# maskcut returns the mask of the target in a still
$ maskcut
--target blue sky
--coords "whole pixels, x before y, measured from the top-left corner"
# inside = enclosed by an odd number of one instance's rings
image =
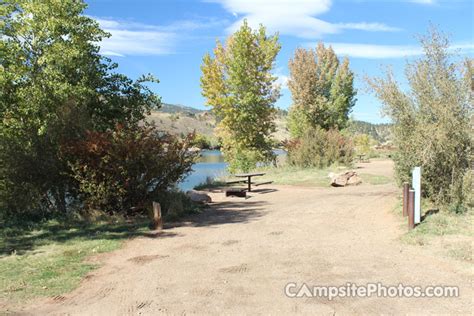
[[[119,64],[119,70],[134,79],[145,73],[152,73],[160,79],[160,83],[151,87],[159,94],[164,102],[185,105],[205,109],[199,85],[200,67],[203,55],[213,49],[216,39],[224,40],[246,17],[251,25],[265,24],[269,33],[279,32],[282,48],[277,58],[275,71],[282,85],[282,96],[276,105],[287,109],[291,104],[291,94],[284,84],[288,75],[288,61],[297,47],[314,47],[318,41],[332,45],[339,56],[349,56],[352,69],[356,75],[357,101],[352,114],[357,119],[373,122],[387,122],[380,114],[381,103],[365,90],[364,76],[380,76],[385,65],[391,65],[399,79],[403,84],[403,69],[407,59],[416,58],[421,53],[415,35],[426,33],[431,23],[450,35],[452,44],[464,55],[474,55],[474,33],[473,1],[411,0],[341,0],[152,0],[89,0],[86,14],[97,19],[103,28],[113,35],[101,43],[101,51]]]

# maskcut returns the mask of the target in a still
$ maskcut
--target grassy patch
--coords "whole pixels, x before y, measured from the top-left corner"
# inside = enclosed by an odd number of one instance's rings
[[[301,168],[284,165],[279,167],[269,167],[259,168],[256,172],[262,171],[266,173],[264,176],[252,178],[256,182],[260,182],[273,181],[273,183],[283,185],[290,185],[314,187],[330,187],[330,181],[329,174],[332,173],[338,174],[350,170],[354,170],[349,167],[343,166],[334,166],[322,169],[314,168]],[[386,184],[394,181],[390,178],[385,176],[363,173],[359,174],[364,184],[377,185]],[[197,190],[208,189],[226,186],[226,181],[235,180],[233,176],[225,178],[213,179],[208,179],[194,188]]]
[[[265,175],[253,178],[252,181],[259,182],[273,181],[274,184],[287,185],[309,186],[324,187],[330,187],[330,180],[328,176],[330,172],[339,173],[346,171],[349,168],[341,166],[336,166],[322,169],[312,168],[308,168],[304,169],[290,166],[282,166],[280,167],[264,167],[260,168],[255,172],[265,172]],[[230,177],[215,179],[208,179],[194,188],[198,190],[214,188],[218,187],[227,186],[225,181],[232,181],[238,179],[231,176]],[[246,184],[235,184],[242,186]]]
[[[380,185],[387,184],[392,182],[394,181],[390,178],[382,175],[377,175],[364,173],[360,173],[359,175],[364,183],[370,184],[373,185]]]
[[[440,212],[429,216],[423,221],[413,230],[407,233],[407,236],[425,235],[432,236],[437,236],[452,235],[456,234],[468,236],[473,236],[472,227],[472,214],[449,214],[445,212]]]
[[[285,166],[284,167],[272,168],[265,168],[260,170],[266,172],[265,176],[256,178],[256,181],[274,181],[275,184],[288,185],[310,186],[321,187],[330,187],[330,182],[329,173],[340,173],[349,169],[346,167],[335,167],[337,166],[322,169],[312,168],[308,168],[304,169],[295,167]]]
[[[455,214],[444,212],[438,212],[426,217],[415,229],[408,232],[401,237],[402,241],[408,244],[422,246],[432,244],[436,244],[439,249],[446,255],[459,260],[472,262],[472,238],[474,235],[472,228],[473,222],[473,213],[469,212],[464,214]],[[426,201],[423,209],[428,210]],[[399,207],[401,210],[401,203]]]
[[[113,223],[103,222],[91,224],[83,223],[60,223],[56,221],[51,221],[28,228],[7,228],[3,230],[0,239],[0,297],[5,300],[14,304],[23,302],[29,299],[41,296],[52,296],[70,291],[76,287],[84,275],[97,266],[87,262],[86,258],[95,254],[111,251],[120,247],[123,241],[131,237],[142,235],[147,231],[148,220],[142,219],[132,223],[124,222],[117,222]]]

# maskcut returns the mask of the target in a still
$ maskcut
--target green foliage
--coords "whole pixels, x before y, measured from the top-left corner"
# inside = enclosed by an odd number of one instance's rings
[[[290,136],[294,138],[298,138],[303,136],[306,130],[312,127],[308,124],[307,117],[304,112],[304,111],[294,106],[291,106],[288,113],[287,122],[287,126],[290,133]]]
[[[0,108],[0,126],[0,216],[9,217],[23,214],[42,218],[54,212],[66,212],[67,202],[78,190],[69,174],[68,162],[61,154],[59,148],[62,142],[81,138],[87,130],[105,131],[119,123],[132,126],[137,124],[151,108],[159,104],[159,100],[142,82],[156,79],[147,76],[135,81],[114,72],[116,65],[100,55],[98,42],[109,35],[100,29],[97,22],[82,14],[86,6],[82,1],[70,0],[47,0],[43,1],[7,0],[0,4]]]
[[[406,74],[410,89],[407,93],[402,91],[392,72],[388,71],[386,78],[367,79],[376,95],[384,104],[386,113],[394,122],[392,130],[397,151],[394,157],[398,182],[409,181],[412,168],[416,166],[422,166],[422,190],[424,195],[440,205],[450,205],[450,209],[457,212],[464,210],[468,207],[468,200],[472,192],[469,165],[469,155],[472,149],[472,140],[469,134],[471,127],[469,121],[472,116],[472,95],[473,65],[471,59],[459,64],[455,62],[449,48],[449,40],[433,28],[428,36],[420,38],[425,56],[410,63],[406,66]]]
[[[193,146],[197,147],[201,149],[209,149],[213,146],[211,141],[206,135],[200,134],[196,134],[193,140]]]
[[[279,89],[274,86],[276,78],[272,73],[276,56],[280,49],[277,36],[267,36],[263,26],[254,32],[249,26],[246,20],[240,29],[227,39],[225,46],[218,42],[214,51],[214,59],[208,53],[203,58],[201,83],[202,93],[206,100],[207,105],[211,106],[219,122],[217,128],[217,135],[222,141],[222,149],[231,171],[240,170],[246,171],[255,167],[257,162],[267,162],[273,158],[271,134],[275,129],[274,119],[275,113],[274,102],[279,98]]]
[[[158,133],[155,129],[148,127],[118,127],[114,131],[98,132],[88,132],[84,140],[75,141],[64,146],[64,150],[70,158],[73,177],[79,184],[79,189],[87,208],[106,211],[113,213],[123,213],[143,212],[151,203],[154,197],[171,188],[189,172],[197,156],[187,151],[193,138],[191,136],[182,141],[172,136]]]
[[[160,203],[162,214],[165,218],[166,221],[171,221],[176,220],[185,215],[191,214],[199,212],[202,205],[198,205],[197,203],[191,201],[189,197],[183,192],[178,190],[168,190],[160,192],[154,196],[154,200]]]
[[[320,127],[327,130],[332,128],[341,129],[345,127],[350,112],[355,103],[355,96],[356,92],[353,86],[354,75],[349,68],[349,61],[346,57],[341,63],[332,48],[325,48],[323,44],[319,43],[316,50],[299,48],[295,51],[295,55],[289,62],[290,77],[288,86],[292,94],[293,104],[290,111],[288,127],[293,138],[301,137],[306,129]]]
[[[286,146],[288,153],[288,163],[291,165],[306,168],[310,167],[323,168],[331,165],[337,163],[348,165],[352,162],[354,151],[352,141],[343,135],[338,131],[332,129],[328,131],[321,128],[308,128],[299,139],[288,142]]]
[[[353,137],[353,141],[355,146],[355,149],[358,154],[363,154],[367,155],[370,153],[372,140],[369,135],[365,134],[358,134]]]

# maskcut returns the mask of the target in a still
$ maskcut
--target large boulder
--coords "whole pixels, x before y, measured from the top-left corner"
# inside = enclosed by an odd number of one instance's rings
[[[338,187],[342,187],[350,185],[358,185],[362,183],[362,179],[359,177],[355,171],[350,171],[337,175],[330,175],[331,179],[331,186]]]
[[[190,190],[186,192],[186,194],[193,202],[204,203],[208,203],[212,202],[212,201],[211,197],[206,193],[207,192],[194,190]]]

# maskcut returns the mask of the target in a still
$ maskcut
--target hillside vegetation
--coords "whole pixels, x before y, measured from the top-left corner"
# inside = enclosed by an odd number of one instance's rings
[[[215,140],[214,130],[216,126],[216,117],[210,111],[202,110],[186,106],[163,103],[160,109],[151,113],[146,119],[147,121],[155,124],[158,129],[177,135],[187,134],[195,131],[199,134],[206,136],[208,139]],[[289,133],[286,127],[286,111],[279,111],[275,122],[277,130],[273,135],[278,142],[281,142],[289,138]]]
[[[216,125],[216,118],[210,111],[202,110],[187,106],[164,103],[160,109],[151,113],[147,118],[147,122],[153,122],[158,129],[169,132],[176,135],[186,134],[195,131],[199,134],[203,135],[210,139],[215,139],[214,133],[214,129]],[[347,129],[353,134],[367,134],[379,143],[384,143],[390,140],[390,124],[375,124],[363,121],[350,120]],[[273,135],[279,143],[290,138],[289,132],[287,128],[287,119],[288,111],[280,110],[275,121],[277,130]]]
[[[355,120],[350,120],[347,129],[353,134],[364,134],[368,135],[378,142],[381,143],[385,143],[391,140],[390,130],[391,124],[385,123],[379,124],[375,124],[363,121]]]

